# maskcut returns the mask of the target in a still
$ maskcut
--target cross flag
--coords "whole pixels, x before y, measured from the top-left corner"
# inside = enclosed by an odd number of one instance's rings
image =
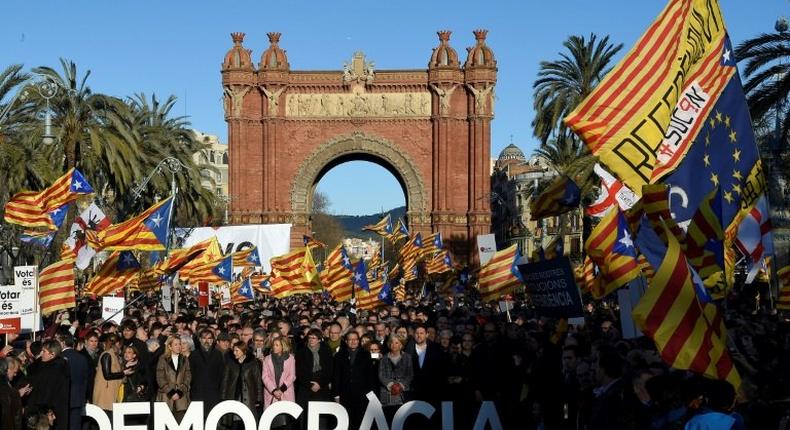
[[[111,221],[95,203],[91,203],[74,221],[70,229],[69,236],[65,241],[68,246],[76,255],[75,266],[82,270],[87,268],[96,252],[95,250],[88,245],[88,235],[92,235],[95,237],[96,233],[103,230],[111,225]]]
[[[354,272],[353,279],[354,284],[360,287],[363,291],[369,292],[370,290],[369,284],[367,278],[367,269],[365,261],[361,259],[358,263],[356,268]]]
[[[141,214],[124,222],[112,225],[98,233],[94,248],[98,250],[142,250],[151,251],[164,250],[168,241],[171,210],[173,199],[170,197],[152,206]]]
[[[93,193],[93,189],[78,170],[73,168],[58,179],[49,187],[41,191],[25,191],[17,193],[6,203],[4,217],[6,222],[31,228],[42,227],[52,230],[57,230],[57,227],[50,216],[50,212],[87,194]]]

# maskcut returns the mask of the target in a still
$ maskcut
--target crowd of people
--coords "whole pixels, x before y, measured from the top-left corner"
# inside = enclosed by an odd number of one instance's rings
[[[772,313],[756,311],[740,296],[727,308],[730,352],[744,381],[738,392],[729,382],[712,380],[670,368],[663,362],[650,338],[622,339],[616,307],[606,301],[587,304],[586,324],[569,326],[566,321],[543,318],[535,314],[526,301],[516,297],[513,309],[503,313],[496,303],[482,304],[469,294],[449,298],[432,293],[373,311],[356,310],[350,303],[334,303],[314,294],[278,300],[266,298],[226,309],[198,308],[194,296],[183,294],[178,313],[163,311],[159,300],[151,293],[126,309],[121,324],[101,320],[100,301],[81,297],[77,308],[51,316],[35,339],[8,334],[0,361],[0,428],[5,429],[88,429],[96,426],[82,414],[87,402],[110,412],[115,402],[165,401],[178,420],[192,401],[204,401],[204,414],[222,400],[239,400],[257,417],[273,403],[289,399],[306,409],[309,401],[337,401],[348,411],[351,429],[359,428],[372,391],[390,421],[399,406],[411,400],[424,400],[438,409],[431,419],[416,414],[408,418],[407,428],[441,428],[440,401],[453,401],[454,429],[471,429],[482,401],[493,401],[503,429],[789,429],[790,395],[790,321]],[[274,419],[273,428],[305,428],[306,423],[281,414]],[[238,415],[225,415],[219,425],[228,430],[245,428]],[[128,417],[127,424],[151,423],[151,415]],[[334,428],[331,416],[323,417],[322,428]]]

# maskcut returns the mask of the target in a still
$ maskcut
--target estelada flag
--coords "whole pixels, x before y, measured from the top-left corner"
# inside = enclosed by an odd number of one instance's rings
[[[141,266],[131,251],[114,251],[107,259],[88,284],[87,291],[98,296],[102,296],[109,295],[122,288],[132,281],[139,273]]]
[[[374,232],[380,235],[389,237],[393,232],[393,226],[392,226],[390,214],[389,213],[384,217],[376,224],[363,227],[363,230],[366,230]]]
[[[25,191],[17,193],[6,203],[4,217],[6,222],[27,227],[42,227],[52,230],[58,229],[49,214],[53,210],[77,199],[83,195],[93,193],[93,189],[81,173],[77,170],[72,168],[49,187],[42,191]]]
[[[576,208],[580,204],[581,191],[574,181],[565,175],[561,175],[553,180],[551,184],[536,198],[530,202],[531,219],[539,219],[562,214],[570,211]]]
[[[507,248],[496,252],[488,263],[480,269],[478,277],[479,286],[478,287],[481,295],[481,299],[485,302],[495,301],[504,295],[512,293],[516,287],[523,284],[523,280],[517,266],[517,262],[520,257],[517,245],[514,244]]]
[[[254,247],[249,248],[233,253],[233,267],[242,267],[261,266],[260,258],[257,247],[253,246]]]
[[[74,257],[70,256],[44,268],[39,274],[39,303],[42,314],[48,315],[59,310],[72,308],[76,306],[76,298],[74,268]]]
[[[158,264],[161,271],[169,274],[186,267],[190,262],[194,262],[192,268],[199,266],[197,259],[207,250],[212,246],[216,246],[217,255],[219,255],[219,246],[215,235],[210,238],[202,241],[188,248],[177,249],[170,252],[166,260]]]
[[[138,250],[155,251],[164,250],[168,242],[171,211],[173,199],[169,197],[155,204],[139,215],[122,223],[111,225],[97,234],[94,248],[98,250]]]

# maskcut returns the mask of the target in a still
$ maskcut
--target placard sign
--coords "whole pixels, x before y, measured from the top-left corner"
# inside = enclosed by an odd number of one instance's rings
[[[125,305],[125,297],[104,296],[102,299],[102,318],[105,322],[112,317],[111,320],[119,324],[120,324],[123,318],[123,312],[119,312]]]
[[[561,317],[570,318],[583,316],[582,301],[568,257],[561,257],[553,259],[526,264],[517,266],[523,276],[526,287],[532,302],[539,314],[552,317]]]
[[[482,266],[489,262],[496,252],[497,251],[495,238],[495,234],[486,234],[484,235],[478,235],[476,239],[477,239],[477,248],[479,256],[480,265]]]
[[[36,302],[37,298],[38,280],[38,266],[14,266],[14,286],[20,291],[18,302],[18,315],[20,319],[21,330],[30,330],[37,331],[41,330],[41,322],[40,313]]]

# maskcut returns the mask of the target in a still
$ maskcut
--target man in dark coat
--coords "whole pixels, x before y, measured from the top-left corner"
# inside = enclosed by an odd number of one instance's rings
[[[447,371],[448,367],[446,356],[439,345],[427,339],[427,327],[422,324],[416,324],[414,331],[414,341],[408,344],[404,351],[411,355],[414,372],[414,377],[411,388],[413,398],[431,403],[434,407],[438,407],[447,382]]]
[[[345,336],[345,347],[341,347],[334,357],[332,390],[332,395],[349,413],[349,429],[359,428],[367,403],[366,394],[377,386],[377,375],[374,375],[374,368],[369,353],[360,347],[360,341],[358,333],[350,330]]]
[[[212,331],[208,329],[203,329],[199,334],[199,346],[190,354],[189,358],[192,377],[190,394],[193,401],[204,401],[204,415],[207,416],[212,409],[220,400],[221,381],[224,370],[224,360],[220,351],[215,348],[214,341],[214,335]]]
[[[61,356],[62,350],[60,343],[54,339],[43,342],[42,349],[41,362],[36,368],[34,373],[30,375],[31,386],[32,390],[28,398],[27,405],[31,407],[51,407],[55,414],[56,420],[53,429],[58,430],[67,430],[69,426],[70,389],[69,366]]]
[[[309,401],[331,401],[331,396],[329,388],[332,378],[332,354],[328,347],[322,340],[321,330],[314,328],[308,332],[306,344],[296,351],[295,355],[296,367],[296,402],[306,411]],[[305,416],[303,413],[300,422],[303,429],[307,429]],[[322,416],[321,421],[323,422],[326,416]],[[322,424],[318,425],[323,428]]]
[[[78,352],[86,359],[88,368],[86,399],[90,403],[93,392],[95,377],[101,351],[99,347],[99,337],[98,333],[94,331],[90,331],[85,335],[84,344],[84,348]]]
[[[88,380],[89,374],[88,361],[81,353],[74,349],[75,343],[75,339],[69,332],[58,334],[57,338],[63,348],[62,355],[68,364],[70,381],[69,426],[70,430],[79,430],[81,426],[82,415],[86,402]]]

